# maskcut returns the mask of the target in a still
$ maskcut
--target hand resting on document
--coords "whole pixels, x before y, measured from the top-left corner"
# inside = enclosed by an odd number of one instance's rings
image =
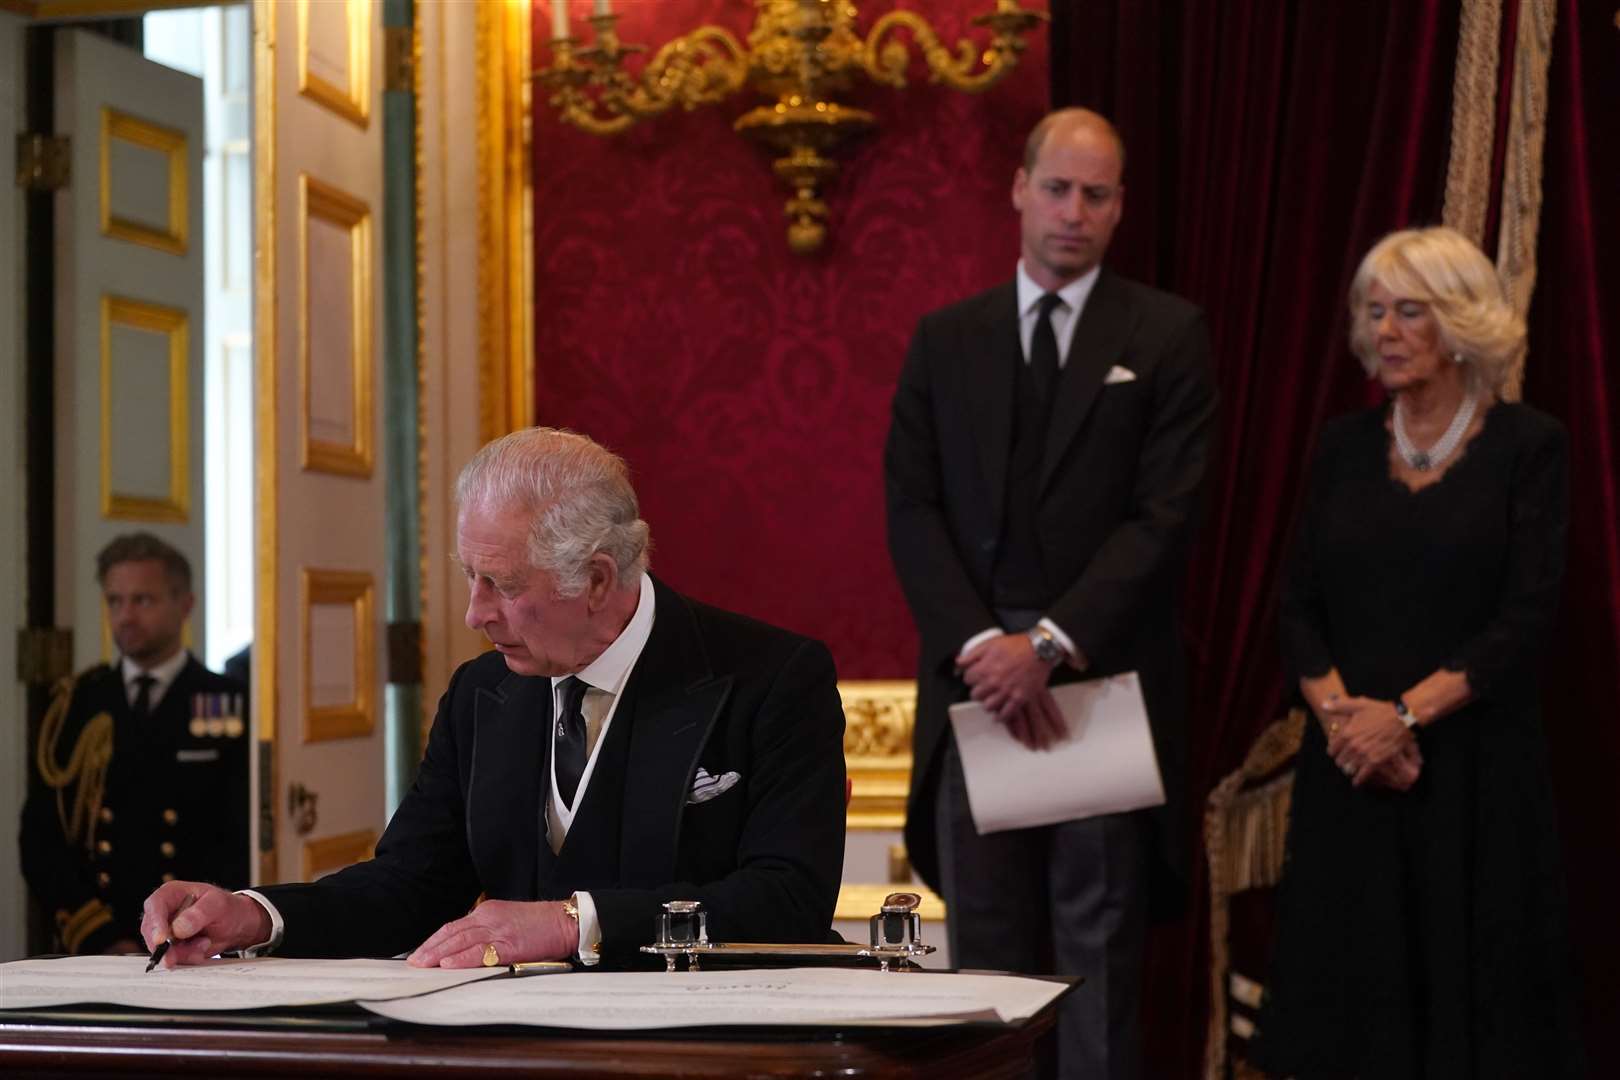
[[[493,945],[500,964],[566,959],[574,955],[578,948],[579,924],[566,913],[561,902],[529,902],[490,900],[478,905],[467,915],[444,925],[407,957],[407,962],[416,967],[466,968],[483,965],[486,945]]]
[[[483,965],[486,945],[494,945],[500,964],[568,958],[578,949],[579,926],[559,902],[486,901],[464,917],[443,925],[406,959],[416,967],[468,968]],[[141,931],[148,951],[167,939],[173,942],[161,962],[167,967],[202,963],[214,955],[253,947],[269,941],[273,927],[267,910],[254,899],[206,883],[174,881],[162,885],[145,900]]]

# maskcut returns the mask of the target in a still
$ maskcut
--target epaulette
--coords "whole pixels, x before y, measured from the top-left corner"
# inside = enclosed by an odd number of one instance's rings
[[[52,689],[52,704],[63,698],[70,700],[78,685],[114,671],[112,666],[104,661],[93,664],[73,675],[65,676],[57,680]]]
[[[62,715],[54,725],[47,723],[42,725],[39,752],[44,753],[45,734],[51,734],[51,748],[53,760],[57,760],[54,755],[55,743],[60,737],[62,726],[74,695],[80,684],[113,671],[112,666],[104,661],[93,664],[74,675],[65,676],[58,679],[51,690],[51,699],[47,713],[48,718],[59,711]]]
[[[105,661],[99,661],[82,670],[73,678],[75,682],[87,680],[103,673],[111,673],[115,670],[112,664]]]

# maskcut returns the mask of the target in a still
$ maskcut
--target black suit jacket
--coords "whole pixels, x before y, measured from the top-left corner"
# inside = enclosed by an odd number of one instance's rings
[[[28,884],[52,920],[63,949],[77,953],[98,952],[120,938],[138,939],[144,898],[168,877],[208,881],[233,889],[248,884],[250,855],[249,738],[242,709],[233,723],[226,723],[222,706],[245,696],[245,688],[189,658],[146,721],[133,718],[119,670],[102,663],[84,672],[64,691],[71,695],[60,737],[47,751],[59,767],[67,763],[91,719],[104,712],[113,718],[112,755],[100,804],[91,808],[96,830],[90,839],[65,836],[56,794],[36,781],[24,808],[20,834],[21,861]],[[62,805],[72,808],[79,784],[63,789]]]
[[[1059,384],[1043,453],[1036,529],[1052,601],[1046,613],[1088,657],[1088,676],[1139,670],[1169,803],[1158,817],[1167,865],[1178,868],[1186,859],[1178,822],[1184,769],[1185,665],[1176,608],[1183,553],[1193,524],[1215,427],[1216,401],[1207,331],[1201,312],[1186,301],[1117,276],[1103,268],[1084,307]],[[998,623],[990,601],[991,577],[1002,527],[1018,373],[1022,364],[1015,283],[1008,283],[923,317],[916,331],[897,387],[885,457],[889,539],[893,562],[921,635],[914,756],[906,832],[911,862],[931,885],[939,883],[932,795],[951,704],[967,696],[953,662],[964,641]],[[1116,366],[1135,374],[1131,381],[1105,381]]]
[[[285,921],[282,956],[382,956],[412,950],[444,923],[464,915],[480,894],[508,900],[559,899],[589,889],[599,918],[605,963],[638,963],[638,947],[651,942],[663,901],[696,898],[709,913],[708,932],[713,940],[824,941],[830,927],[842,868],[844,837],[843,717],[831,655],[821,643],[692,601],[656,581],[656,610],[651,635],[623,691],[582,804],[560,852],[553,856],[544,833],[552,710],[549,678],[515,676],[493,652],[460,666],[440,702],[420,772],[379,842],[375,858],[313,883],[265,888]],[[704,803],[687,804],[698,767],[717,777],[735,771],[741,778],[730,790]]]

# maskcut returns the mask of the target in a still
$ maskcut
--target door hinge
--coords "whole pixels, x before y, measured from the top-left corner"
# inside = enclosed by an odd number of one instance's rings
[[[390,622],[387,626],[387,671],[386,682],[393,684],[419,685],[423,680],[423,638],[421,622],[416,620]]]
[[[259,780],[259,853],[261,858],[260,881],[276,881],[275,849],[276,845],[276,819],[274,799],[274,760],[273,743],[261,739],[258,749],[257,759]]]
[[[17,136],[16,153],[16,186],[25,190],[36,191],[56,191],[67,187],[70,179],[71,165],[69,137],[64,135],[47,135],[36,133],[21,133]]]
[[[17,678],[25,684],[49,685],[72,674],[73,634],[71,628],[37,627],[24,627],[18,629],[17,644]]]
[[[383,86],[385,91],[413,93],[415,69],[415,35],[413,26],[384,26],[384,57]]]

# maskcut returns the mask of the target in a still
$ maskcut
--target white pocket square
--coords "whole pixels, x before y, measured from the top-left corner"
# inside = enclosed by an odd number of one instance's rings
[[[1120,365],[1113,365],[1104,378],[1104,385],[1126,383],[1136,381],[1137,376],[1133,371]]]
[[[700,766],[695,774],[691,792],[687,801],[687,805],[696,805],[713,799],[729,790],[741,780],[740,773],[730,771],[716,777]]]

